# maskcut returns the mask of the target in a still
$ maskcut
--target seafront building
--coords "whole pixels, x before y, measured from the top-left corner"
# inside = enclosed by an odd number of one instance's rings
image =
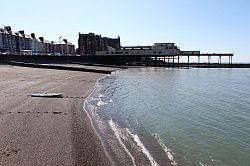
[[[121,49],[120,50],[112,51],[98,51],[97,50],[96,55],[129,55],[134,56],[139,55],[137,56],[144,55],[150,55],[154,56],[159,55],[165,55],[174,56],[180,54],[189,54],[196,55],[200,54],[200,51],[181,51],[180,48],[175,45],[175,43],[155,43],[151,46],[129,46],[121,47]]]
[[[0,49],[3,48],[3,41],[1,40],[3,38],[3,35],[0,30]],[[0,50],[1,51],[1,50]]]
[[[120,37],[117,39],[113,39],[107,38],[108,42],[105,41],[106,38],[102,38],[101,35],[96,35],[93,33],[88,34],[79,34],[79,38],[78,42],[79,48],[79,53],[82,55],[89,55],[96,56],[96,60],[97,59],[102,57],[102,62],[108,63],[123,64],[137,64],[154,65],[173,66],[173,67],[177,66],[186,65],[188,68],[190,64],[190,58],[192,58],[193,63],[197,64],[201,64],[201,59],[207,58],[207,62],[206,64],[210,65],[211,61],[211,57],[218,58],[218,62],[216,62],[221,68],[222,61],[222,57],[228,57],[229,61],[229,67],[232,63],[232,59],[233,55],[232,53],[202,53],[198,50],[186,51],[181,50],[175,43],[155,43],[149,46],[128,46],[120,47]],[[196,62],[194,62],[194,58]]]
[[[97,35],[93,33],[83,34],[79,33],[78,44],[78,48],[76,53],[75,48],[75,46],[66,39],[61,40],[61,36],[59,42],[55,42],[47,40],[43,37],[38,37],[33,33],[30,35],[26,34],[23,29],[17,32],[12,30],[10,26],[5,26],[4,28],[0,28],[0,54],[21,55],[48,55],[46,56],[54,55],[58,56],[63,55],[75,55],[77,54],[81,56],[90,56],[88,57],[81,57],[87,59],[101,63],[108,63],[125,64],[137,62],[136,63],[150,64],[154,63],[154,65],[161,64],[168,65],[169,67],[172,62],[172,66],[179,66],[184,60],[188,67],[190,63],[190,58],[195,58],[198,62],[196,63],[200,64],[201,60],[207,59],[207,64],[210,64],[211,60],[211,57],[215,57],[219,60],[217,63],[221,66],[222,57],[228,57],[230,65],[232,62],[233,53],[200,53],[200,51],[183,51],[177,46],[173,43],[154,43],[153,45],[145,46],[121,46],[120,36],[116,38],[102,37],[101,35]]]
[[[121,46],[120,42],[120,38],[118,35],[118,38],[114,38],[102,37],[101,35],[97,35],[93,33],[85,34],[83,34],[79,33],[78,46],[78,48],[77,53],[83,55],[94,55],[99,51],[116,51],[120,50]]]
[[[116,55],[137,56],[150,55],[154,56],[159,55],[173,56],[178,55],[196,55],[200,54],[200,51],[181,51],[180,48],[175,45],[175,43],[154,43],[153,45],[149,46],[126,46],[122,47],[120,43],[120,37],[116,38],[101,37],[101,35],[97,35],[93,33],[83,34],[79,33],[78,46],[78,48],[77,53],[81,55],[94,55],[101,56]]]
[[[56,52],[58,54],[75,54],[75,47],[72,43],[68,42],[65,38],[63,41],[64,42],[57,42],[53,44],[54,46],[54,52]]]
[[[5,26],[4,28],[0,28],[0,53],[10,54],[27,55],[70,55],[75,54],[75,46],[71,43],[64,39],[64,42],[63,42],[59,44],[52,41],[47,40],[42,37],[36,38],[36,35],[32,32],[31,35],[25,34],[24,30],[21,30],[17,32],[12,31],[11,27],[9,26]]]

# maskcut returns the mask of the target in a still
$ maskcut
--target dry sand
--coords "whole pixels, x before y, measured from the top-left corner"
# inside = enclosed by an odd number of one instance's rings
[[[0,65],[0,165],[8,166],[13,165],[23,166],[56,165],[111,165],[110,161],[106,155],[100,140],[96,134],[87,115],[83,110],[84,99],[91,93],[97,79],[104,75],[101,74],[82,72],[42,69],[19,67],[4,65]],[[28,95],[35,92],[62,92],[65,98],[33,98]]]

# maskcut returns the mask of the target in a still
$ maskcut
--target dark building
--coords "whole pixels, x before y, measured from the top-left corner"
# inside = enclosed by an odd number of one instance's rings
[[[1,29],[2,35],[2,50],[5,52],[12,52],[12,49],[15,44],[15,41],[13,41],[12,33],[11,31],[11,27],[7,26],[5,27],[3,28],[5,29]]]
[[[9,40],[10,37],[8,36],[10,36],[8,32],[4,29],[1,29],[1,35],[2,33],[1,37],[2,39],[1,44],[2,42],[1,46],[2,44],[2,51],[5,52],[9,52],[9,48],[10,44],[9,45],[10,38]]]
[[[87,54],[94,55],[96,51],[107,51],[109,47],[111,47],[115,49],[115,50],[119,50],[121,48],[120,43],[120,39],[119,35],[118,38],[113,38],[101,37],[101,35],[95,35],[94,33],[84,34],[79,33],[78,46],[78,53],[81,54]]]
[[[107,50],[107,47],[111,47],[115,49],[116,51],[119,50],[120,50],[121,46],[120,38],[118,35],[118,38],[108,38],[106,37],[102,38],[105,44],[105,48],[106,48],[104,51],[108,51]]]

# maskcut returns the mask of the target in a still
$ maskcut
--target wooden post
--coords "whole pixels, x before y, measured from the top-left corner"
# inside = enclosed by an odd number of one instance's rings
[[[189,67],[189,54],[188,56],[188,69]]]

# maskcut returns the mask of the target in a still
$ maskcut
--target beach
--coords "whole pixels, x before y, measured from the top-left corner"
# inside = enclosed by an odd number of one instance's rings
[[[68,71],[20,67],[5,65],[0,65],[1,78],[0,81],[0,165],[10,166],[11,165],[23,165],[27,166],[32,165],[112,165],[106,153],[100,140],[93,127],[90,119],[83,108],[85,98],[90,94],[94,87],[97,80],[103,76],[103,74],[75,71]],[[38,98],[29,96],[33,93],[46,93],[64,93],[64,98]]]

